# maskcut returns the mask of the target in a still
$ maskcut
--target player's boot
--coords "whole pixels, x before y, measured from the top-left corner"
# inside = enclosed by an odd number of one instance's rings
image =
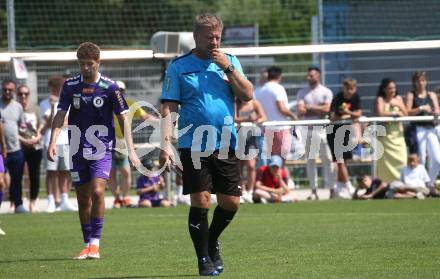
[[[89,251],[89,247],[85,247],[80,253],[79,255],[73,258],[73,259],[78,260],[83,260],[87,259]]]
[[[87,257],[89,259],[98,259],[100,258],[99,247],[95,245],[90,245],[89,247],[89,251]]]
[[[217,240],[214,246],[215,247],[209,247],[209,255],[213,264],[215,268],[218,272],[219,273],[223,272],[224,268],[223,260],[222,259],[220,255],[220,246],[218,241]]]
[[[199,275],[202,276],[219,276],[219,272],[217,271],[209,257],[204,257],[200,259],[199,260],[198,265],[199,271]]]

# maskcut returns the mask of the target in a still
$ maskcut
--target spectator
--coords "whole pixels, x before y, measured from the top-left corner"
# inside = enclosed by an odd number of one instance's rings
[[[412,154],[408,156],[408,165],[400,169],[400,180],[391,183],[389,191],[387,193],[387,197],[400,199],[407,198],[413,198],[424,199],[429,193],[429,189],[426,187],[431,181],[426,170],[424,166],[420,164],[419,158],[417,154]]]
[[[43,144],[44,150],[44,162],[46,169],[46,182],[48,197],[48,204],[46,212],[52,213],[57,210],[70,211],[76,211],[77,209],[70,201],[68,197],[71,181],[70,182],[69,144],[67,124],[67,117],[65,120],[57,140],[56,145],[57,150],[54,162],[47,159],[47,149],[49,145],[51,134],[51,128],[52,120],[56,113],[56,109],[58,105],[59,97],[64,82],[64,78],[58,75],[54,75],[49,78],[48,85],[50,92],[50,96],[46,99],[40,102],[40,114],[43,118],[45,124],[42,130],[42,134],[44,135]]]
[[[285,88],[281,85],[282,77],[282,69],[276,66],[273,66],[267,69],[268,75],[268,81],[260,90],[258,99],[262,106],[268,121],[287,121],[289,116],[292,120],[297,118],[288,108],[288,100]],[[291,145],[291,130],[289,126],[282,126],[278,127],[274,127],[266,128],[265,132],[266,148],[267,148],[266,153],[272,155],[278,155],[285,159],[290,151]]]
[[[249,122],[258,125],[266,121],[266,116],[259,102],[255,100],[252,100],[248,102],[243,102],[238,99],[236,101],[236,110],[237,110],[235,119],[236,123]],[[246,202],[252,203],[252,199],[256,178],[256,158],[252,158],[250,159],[244,159],[240,161],[241,175],[243,181],[244,179],[244,168],[246,168],[246,182],[242,181],[242,186],[245,185],[242,195],[243,201]],[[246,135],[239,131],[239,148],[243,146],[242,140],[244,143],[244,155],[249,156],[249,149],[259,149],[257,136],[250,135],[248,134],[249,130],[244,127],[242,131],[246,131]]]
[[[27,171],[29,179],[30,191],[30,199],[29,212],[37,212],[38,210],[36,203],[38,197],[40,186],[40,168],[42,157],[42,149],[41,140],[42,138],[41,131],[43,127],[38,107],[30,103],[30,88],[26,85],[22,85],[18,87],[17,94],[17,101],[22,105],[24,112],[24,125],[19,130],[19,136],[23,151],[25,162],[27,166]]]
[[[260,72],[259,80],[258,81],[257,86],[254,87],[254,93],[253,91],[254,99],[260,102],[261,105],[261,98],[265,99],[263,98],[265,97],[261,95],[261,90],[268,80],[268,73],[266,68],[263,68]],[[263,155],[265,152],[264,132],[264,128],[261,135],[256,137],[259,151],[258,157],[256,163],[256,168],[258,168],[261,166],[266,165],[266,160]],[[267,115],[265,111],[266,117]],[[264,107],[263,110],[264,112]]]
[[[288,174],[286,170],[283,166],[283,161],[281,157],[277,155],[273,155],[268,166],[263,166],[258,169],[257,178],[254,195],[256,202],[260,202],[264,203],[269,202],[292,202],[297,201],[293,194],[294,193],[289,192],[288,183]]]
[[[128,159],[128,155],[122,153],[115,149],[112,153],[112,168],[110,174],[109,184],[114,198],[113,208],[120,208],[121,206],[128,207],[133,207],[129,196],[129,192],[132,183],[131,170]],[[116,147],[121,150],[126,150],[125,141],[116,115],[114,115],[114,119],[116,142]],[[134,112],[133,118],[146,120],[147,121],[153,119],[158,122],[156,118],[146,112],[141,107]],[[119,87],[120,92],[125,96],[126,87],[125,83],[121,81],[116,81],[116,83]],[[117,172],[119,171],[122,177],[121,185],[122,197],[118,188],[118,179]],[[125,99],[129,107],[135,103],[135,101],[126,97]]]
[[[327,143],[326,132],[324,128],[319,126],[309,126],[303,130],[303,134],[302,138],[306,141],[305,153],[305,157],[307,161],[307,176],[312,190],[311,195],[307,198],[310,200],[314,198],[317,200],[319,199],[317,192],[317,172],[316,159],[319,152],[322,163],[324,180],[330,189],[330,198],[335,197],[335,165],[332,161],[332,157],[330,149]],[[308,87],[301,89],[297,95],[297,110],[300,117],[305,120],[309,120],[324,119],[329,113],[333,95],[331,90],[321,84],[320,80],[321,70],[317,67],[309,67],[307,77]]]
[[[254,87],[254,96],[255,100],[260,101],[260,98],[263,97],[263,98],[265,97],[261,96],[261,90],[268,81],[268,70],[265,68],[263,68],[260,72],[259,78],[257,84],[258,85]]]
[[[139,195],[139,199],[138,206],[141,207],[145,207],[149,208],[154,207],[169,207],[173,204],[167,200],[160,197],[160,191],[164,189],[165,185],[164,179],[161,175],[157,175],[149,177],[144,175],[140,175],[137,181],[137,194]],[[153,162],[144,163],[144,165],[147,169],[153,169]]]
[[[0,110],[5,126],[5,137],[8,151],[5,164],[11,178],[10,191],[11,200],[14,204],[15,213],[27,213],[28,211],[23,207],[22,192],[22,183],[24,164],[24,157],[19,138],[19,127],[21,127],[23,123],[23,106],[13,99],[16,91],[16,82],[10,79],[2,81],[2,97],[0,101]]]
[[[356,123],[353,124],[349,125],[334,124],[332,133],[327,134],[327,141],[332,153],[333,162],[336,162],[337,166],[337,171],[336,194],[338,195],[342,187],[346,187],[351,195],[353,195],[355,190],[350,181],[346,161],[352,159],[352,150],[343,151],[342,149],[352,149],[353,142],[357,142],[357,135],[355,134],[360,132],[354,128]],[[343,81],[342,92],[338,93],[333,99],[331,104],[330,117],[330,121],[346,120],[351,119],[356,122],[362,115],[360,97],[356,92],[357,88],[356,80],[349,78]],[[339,138],[336,137],[338,129],[341,131],[345,130],[342,145]]]
[[[377,178],[371,178],[371,176],[365,174],[357,177],[357,187],[353,195],[353,199],[386,199],[386,194],[389,189],[389,184],[383,182]],[[361,195],[358,194],[361,189],[366,191]]]
[[[384,151],[382,157],[377,160],[377,177],[386,183],[389,183],[399,179],[400,174],[399,171],[405,164],[407,156],[407,150],[403,130],[403,125],[399,122],[390,122],[384,124],[386,128],[386,136],[378,136],[378,140],[383,146]],[[402,98],[398,94],[395,81],[389,78],[386,78],[382,80],[378,90],[376,101],[376,112],[378,116],[391,116],[395,117],[407,115],[407,110]]]
[[[440,143],[436,131],[434,122],[431,121],[427,122],[413,122],[412,124],[416,127],[416,131],[418,146],[418,153],[420,157],[422,166],[425,166],[427,154],[429,154],[429,176],[431,182],[429,186],[432,192],[435,192],[434,183],[440,171]],[[440,110],[437,95],[433,92],[427,90],[427,77],[426,72],[422,72],[418,71],[413,74],[412,79],[413,90],[407,93],[406,107],[410,116],[416,116],[432,115],[437,116],[440,114]]]

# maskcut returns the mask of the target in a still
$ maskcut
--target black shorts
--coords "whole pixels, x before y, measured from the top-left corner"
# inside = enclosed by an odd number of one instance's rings
[[[212,193],[220,193],[233,196],[241,196],[240,177],[240,162],[233,151],[229,151],[228,159],[219,159],[218,157],[219,151],[218,150],[209,156],[200,158],[200,168],[196,169],[194,166],[190,149],[185,148],[183,149],[179,149],[180,159],[182,163],[183,169],[182,177],[183,181],[183,194],[187,194],[196,193],[204,191],[208,191]],[[194,156],[196,159],[200,156]]]
[[[344,125],[334,125],[332,133],[328,134],[327,135],[327,141],[331,151],[333,162],[337,162],[339,160],[343,159],[344,161],[352,159],[353,155],[352,156],[352,151],[348,151],[342,152],[342,158],[337,158],[337,155],[340,155],[335,152],[335,138],[337,129],[343,126]],[[350,133],[350,130],[346,130],[344,136],[343,143],[344,147],[348,145],[350,140],[352,140],[351,138],[355,136],[354,133]]]

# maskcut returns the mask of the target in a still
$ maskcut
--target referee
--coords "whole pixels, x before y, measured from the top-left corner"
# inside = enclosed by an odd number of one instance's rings
[[[245,77],[241,66],[237,58],[220,50],[220,44],[223,26],[221,19],[215,15],[201,14],[194,19],[193,34],[196,46],[192,51],[173,60],[168,67],[164,81],[161,98],[162,132],[162,149],[160,155],[160,164],[170,166],[178,161],[171,146],[172,126],[171,113],[178,111],[180,105],[178,128],[189,130],[178,137],[179,158],[182,164],[184,194],[190,194],[191,202],[188,221],[189,232],[197,255],[199,274],[203,276],[216,276],[223,271],[223,262],[220,256],[218,238],[231,221],[238,209],[241,195],[239,161],[235,155],[237,136],[233,121],[234,117],[234,102],[236,97],[245,102],[252,99],[253,86]],[[211,225],[208,227],[208,214],[211,192],[216,193],[218,205],[215,209]]]

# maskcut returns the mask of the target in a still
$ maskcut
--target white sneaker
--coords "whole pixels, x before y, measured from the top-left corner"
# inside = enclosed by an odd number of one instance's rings
[[[422,192],[417,192],[416,197],[418,199],[425,199],[426,197],[424,193]]]
[[[56,207],[54,201],[53,203],[51,202],[50,201],[46,210],[47,213],[54,213],[56,211]]]
[[[0,235],[6,235],[6,234],[0,227]]]
[[[60,206],[59,207],[61,211],[78,211],[77,207],[76,207],[70,203],[70,201],[66,200],[68,201],[61,202]]]
[[[246,192],[242,197],[244,201],[244,202],[249,203],[253,203],[252,193],[250,192]]]
[[[28,210],[24,208],[24,206],[22,205],[18,205],[20,206],[15,207],[15,213],[28,213]]]

